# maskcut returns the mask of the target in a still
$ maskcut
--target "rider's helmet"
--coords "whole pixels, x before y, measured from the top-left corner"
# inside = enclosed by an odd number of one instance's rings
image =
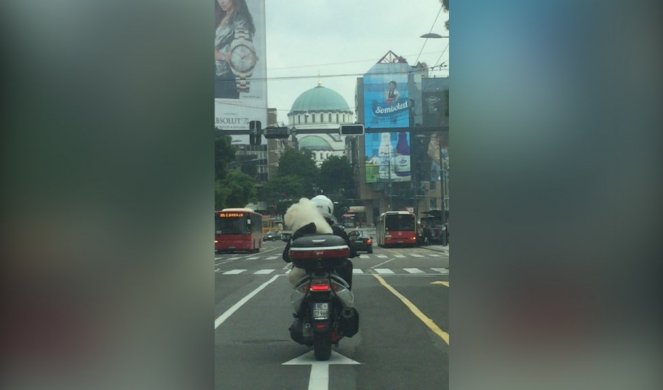
[[[333,212],[334,208],[333,203],[329,198],[323,195],[318,195],[311,199],[314,204],[322,216],[327,219],[333,219]]]

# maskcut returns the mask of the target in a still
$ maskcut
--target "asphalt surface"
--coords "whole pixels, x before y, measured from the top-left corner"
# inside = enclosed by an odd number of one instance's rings
[[[449,260],[446,248],[374,248],[374,252],[353,259],[355,270],[353,285],[357,308],[360,313],[360,332],[353,337],[342,339],[331,364],[316,363],[308,354],[311,349],[291,341],[287,330],[292,320],[292,309],[289,300],[291,289],[281,255],[285,243],[278,241],[266,242],[259,254],[217,254],[215,261],[216,292],[215,301],[215,389],[448,389],[448,328]]]

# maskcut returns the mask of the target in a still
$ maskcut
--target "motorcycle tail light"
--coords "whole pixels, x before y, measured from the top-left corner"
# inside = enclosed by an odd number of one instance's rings
[[[331,287],[330,287],[329,283],[322,283],[318,284],[311,284],[310,289],[308,289],[312,292],[327,292],[331,291]]]

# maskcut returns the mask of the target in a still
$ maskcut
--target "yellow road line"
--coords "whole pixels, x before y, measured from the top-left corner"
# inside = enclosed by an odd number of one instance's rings
[[[388,290],[403,302],[408,309],[418,318],[432,331],[436,334],[449,346],[449,334],[440,328],[432,319],[428,317],[420,310],[407,298],[400,293],[390,285],[380,276],[376,274],[372,274],[378,281],[381,284]]]
[[[447,281],[434,281],[436,282],[431,282],[432,285],[440,285],[444,286],[449,287],[449,282]]]

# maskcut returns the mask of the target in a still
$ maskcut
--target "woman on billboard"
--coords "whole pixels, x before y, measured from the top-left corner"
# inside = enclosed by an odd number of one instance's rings
[[[249,79],[258,59],[252,42],[255,31],[253,20],[245,0],[215,0],[216,33],[215,38],[215,98],[239,99],[239,92],[249,92]]]

